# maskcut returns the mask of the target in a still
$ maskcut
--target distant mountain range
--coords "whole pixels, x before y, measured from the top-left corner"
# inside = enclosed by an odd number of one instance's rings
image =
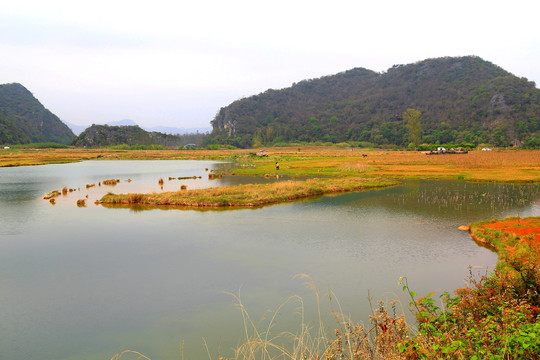
[[[75,136],[68,126],[61,121],[58,117],[44,107],[23,85],[16,83],[0,85],[0,144],[17,144],[47,142],[54,142],[68,145]]]
[[[63,121],[72,131],[77,136],[85,130],[88,126],[83,125],[79,125],[73,124],[64,120]]]
[[[540,147],[540,90],[525,78],[520,78],[489,62],[475,56],[429,59],[406,65],[396,65],[381,74],[367,69],[357,68],[334,75],[302,81],[282,90],[268,90],[263,93],[238,100],[222,108],[211,123],[213,127],[211,142],[246,147],[301,141],[343,142],[348,141],[368,142],[377,146],[407,146],[410,141],[402,114],[409,108],[421,111],[421,143],[468,143],[472,144],[489,143],[495,146],[517,146]]]
[[[408,108],[421,112],[421,128],[416,138],[421,137],[420,143],[437,144],[473,144],[487,143],[496,146],[520,146],[540,148],[540,91],[533,82],[520,78],[489,62],[475,56],[429,59],[406,65],[396,65],[381,74],[361,67],[337,74],[300,82],[281,90],[268,90],[263,93],[238,100],[222,108],[212,121],[212,132],[210,136],[203,136],[210,128],[180,128],[159,126],[143,129],[130,119],[86,127],[71,124],[72,130],[45,107],[22,85],[17,83],[0,85],[0,144],[12,144],[38,142],[74,143],[83,146],[106,146],[118,144],[148,143],[175,146],[188,143],[205,144],[218,143],[244,147],[300,142],[365,142],[366,146],[407,147],[412,140],[403,115]],[[186,134],[173,137],[169,134]]]
[[[170,134],[174,135],[179,134],[183,134],[208,133],[213,129],[209,127],[189,128],[177,127],[157,126],[151,127],[143,127],[139,125],[132,120],[128,119],[124,119],[122,120],[109,122],[105,125],[114,126],[138,126],[147,131],[152,132],[158,132],[166,134]],[[78,125],[72,124],[66,121],[64,121],[77,136],[90,126]]]
[[[109,123],[111,125],[102,125],[82,126],[60,121],[58,117],[48,110],[21,84],[14,83],[10,84],[0,85],[0,144],[12,145],[17,144],[52,142],[64,144],[73,144],[81,146],[106,146],[122,144],[135,145],[160,145],[168,147],[182,146],[189,143],[200,145],[205,133],[209,132],[212,128],[180,128],[159,126],[143,129],[131,120],[127,119]]]

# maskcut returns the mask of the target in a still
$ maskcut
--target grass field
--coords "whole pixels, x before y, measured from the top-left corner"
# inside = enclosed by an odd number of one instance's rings
[[[268,148],[269,156],[262,158],[254,156],[256,149],[222,150],[121,150],[99,149],[42,149],[0,150],[0,166],[19,166],[74,162],[86,160],[196,160],[206,159],[234,161],[240,165],[234,171],[238,174],[255,174],[259,175],[275,172],[275,161],[280,163],[280,173],[296,176],[355,176],[403,178],[434,178],[447,179],[456,178],[473,181],[534,182],[540,182],[540,150],[527,150],[475,151],[460,155],[434,155],[430,156],[418,152],[370,151],[359,149],[311,146],[303,148],[290,147]]]
[[[377,186],[387,186],[393,182],[409,178],[440,179],[456,179],[468,181],[489,181],[523,183],[540,183],[540,150],[473,151],[466,154],[427,155],[419,152],[379,151],[336,147],[310,146],[302,148],[290,147],[267,148],[269,157],[259,157],[255,155],[256,149],[218,150],[122,150],[100,149],[21,149],[0,151],[0,166],[15,166],[73,162],[87,160],[113,161],[118,160],[220,160],[234,162],[234,168],[228,170],[230,174],[268,176],[284,174],[294,177],[309,177],[310,181],[297,181],[293,184],[240,186],[223,189],[185,190],[173,193],[147,194],[107,195],[101,201],[105,203],[131,205],[138,204],[194,206],[257,206],[341,191],[356,191]],[[371,186],[362,186],[369,179]],[[278,171],[275,167],[277,161],[281,167]]]

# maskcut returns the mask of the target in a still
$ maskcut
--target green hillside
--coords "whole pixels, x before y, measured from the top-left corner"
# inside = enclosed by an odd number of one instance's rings
[[[421,143],[489,143],[495,146],[540,146],[540,90],[525,78],[519,78],[499,67],[478,57],[470,57],[430,59],[407,65],[396,65],[381,74],[365,69],[357,68],[334,75],[300,82],[286,89],[272,90],[236,101],[221,109],[212,122],[213,130],[210,142],[230,144],[241,147],[246,147],[297,141],[322,141],[327,142],[364,141],[380,145],[390,145],[407,146],[410,140],[402,115],[409,108],[421,111]]]
[[[17,83],[0,85],[0,144],[18,144],[44,142],[53,142],[67,144],[71,141],[74,136],[72,132],[58,117],[48,110],[23,86]]]
[[[145,146],[154,145],[158,145],[166,147],[176,147],[190,143],[199,144],[203,135],[194,134],[178,135],[171,135],[158,132],[148,132],[142,129],[138,126],[120,126],[98,125],[93,124],[73,140],[72,144],[76,146],[93,147],[99,147],[125,144],[130,146],[141,145]]]

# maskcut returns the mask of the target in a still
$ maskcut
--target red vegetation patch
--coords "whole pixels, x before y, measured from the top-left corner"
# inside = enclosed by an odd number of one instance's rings
[[[480,226],[483,228],[489,228],[493,229],[500,230],[504,233],[512,233],[517,235],[523,237],[533,236],[533,240],[531,243],[532,246],[540,246],[540,218],[531,218],[527,219],[521,219],[503,220],[492,223],[487,224]]]

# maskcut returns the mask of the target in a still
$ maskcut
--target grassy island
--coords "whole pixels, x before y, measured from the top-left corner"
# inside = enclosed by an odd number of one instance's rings
[[[255,207],[275,203],[284,202],[327,194],[354,191],[358,191],[391,186],[399,184],[397,181],[378,179],[354,178],[329,178],[321,179],[317,178],[303,181],[287,181],[269,184],[251,184],[228,187],[220,187],[192,190],[184,190],[176,192],[167,192],[148,194],[121,194],[117,195],[110,193],[104,196],[101,200],[102,204],[145,205],[170,205],[192,207]]]

